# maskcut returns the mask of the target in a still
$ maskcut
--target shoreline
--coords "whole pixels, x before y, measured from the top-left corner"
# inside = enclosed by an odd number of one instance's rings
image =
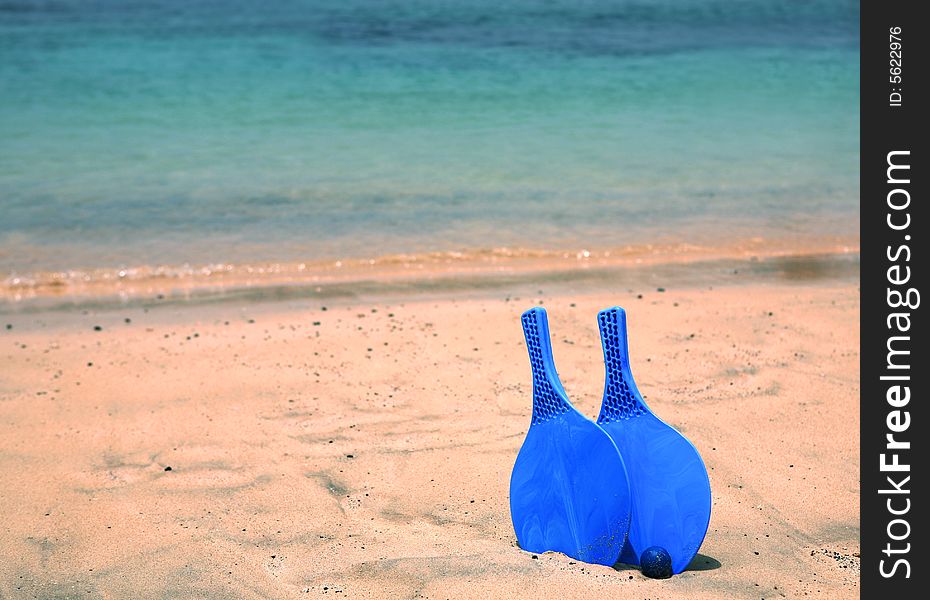
[[[580,286],[590,291],[607,285],[642,286],[656,282],[672,285],[735,284],[748,278],[781,280],[844,279],[858,274],[859,252],[858,238],[830,238],[798,244],[797,240],[748,239],[719,246],[684,244],[644,245],[606,249],[554,250],[505,248],[383,256],[378,258],[241,265],[225,264],[196,267],[145,267],[42,273],[29,276],[11,275],[0,282],[0,314],[167,304],[175,303],[260,302],[272,300],[373,298],[452,293],[485,293],[539,283],[558,286]],[[743,273],[742,279],[727,275]]]

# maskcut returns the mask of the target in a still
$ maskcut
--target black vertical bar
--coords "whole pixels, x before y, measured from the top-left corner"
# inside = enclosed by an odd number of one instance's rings
[[[861,8],[860,46],[861,140],[861,584],[862,598],[927,598],[925,580],[930,579],[930,570],[923,561],[930,538],[925,531],[926,496],[916,490],[928,488],[927,472],[917,455],[930,453],[926,408],[930,367],[922,343],[927,334],[925,311],[918,299],[930,267],[924,250],[929,212],[917,210],[925,203],[927,154],[922,151],[924,133],[920,127],[929,109],[922,80],[930,66],[924,56],[930,24],[920,19],[917,2],[864,2]]]

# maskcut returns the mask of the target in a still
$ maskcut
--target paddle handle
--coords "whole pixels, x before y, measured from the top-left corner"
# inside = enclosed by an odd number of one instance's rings
[[[566,412],[571,406],[560,381],[554,365],[547,315],[544,309],[537,307],[524,312],[521,319],[532,369],[533,383],[533,424],[542,423]]]
[[[606,375],[604,395],[598,423],[627,419],[644,414],[648,410],[635,384],[629,365],[629,358],[626,313],[621,307],[615,307],[598,312],[598,322],[603,349]]]

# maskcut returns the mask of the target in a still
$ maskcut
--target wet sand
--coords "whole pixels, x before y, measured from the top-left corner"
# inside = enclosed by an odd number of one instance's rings
[[[289,302],[237,301],[154,309],[143,303],[59,312],[7,311],[0,329],[0,597],[473,598],[612,597],[637,598],[855,598],[859,593],[858,287],[853,277],[824,277],[808,276],[651,287],[599,281],[582,289],[563,285],[486,290],[478,296],[455,292],[346,298],[332,302],[306,297]],[[511,467],[529,423],[532,384],[518,315],[540,302],[549,310],[556,362],[570,397],[582,412],[595,417],[604,381],[595,312],[613,304],[628,309],[633,371],[651,409],[694,441],[708,466],[714,501],[710,529],[693,568],[667,581],[648,580],[634,568],[590,566],[552,553],[535,556],[518,549],[510,523],[507,493]]]
[[[300,296],[321,299],[372,294],[378,298],[398,290],[406,294],[426,288],[462,291],[548,282],[598,282],[609,290],[618,279],[629,285],[646,276],[681,283],[714,283],[714,271],[725,264],[730,270],[743,266],[758,267],[761,262],[777,268],[786,260],[807,269],[818,267],[835,272],[845,258],[858,257],[859,237],[848,236],[740,238],[699,245],[691,243],[656,243],[595,248],[557,249],[505,247],[389,255],[366,258],[321,259],[312,261],[163,265],[144,265],[7,274],[0,282],[0,313],[5,303],[27,302],[48,309],[88,304],[97,307],[109,301],[138,303],[172,297],[186,302],[222,299],[251,300]]]

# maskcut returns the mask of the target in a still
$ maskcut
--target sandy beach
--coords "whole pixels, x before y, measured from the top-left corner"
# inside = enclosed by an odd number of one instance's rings
[[[747,276],[669,279],[657,285],[648,276],[580,281],[527,277],[517,290],[491,286],[476,293],[455,290],[342,297],[189,302],[83,305],[67,310],[7,310],[0,335],[0,598],[313,597],[364,598],[857,598],[859,577],[858,340],[859,300],[857,266],[839,275],[780,267],[756,270],[745,260]],[[601,308],[621,304],[629,313],[633,371],[651,409],[694,441],[708,468],[714,498],[710,529],[692,569],[667,581],[648,580],[636,568],[588,566],[558,554],[530,555],[517,547],[508,509],[509,473],[529,423],[532,383],[518,315],[540,303],[549,311],[556,362],[571,399],[587,416],[596,417],[604,381],[595,314]]]
[[[390,2],[363,0],[270,3],[99,0],[94,2],[0,2],[0,519],[0,599],[313,598],[434,599],[698,599],[857,598],[860,584],[859,378],[860,246],[860,13],[858,3],[719,0]],[[650,409],[693,441],[708,469],[713,503],[709,531],[690,568],[667,580],[648,579],[633,565],[593,566],[554,552],[535,555],[518,548],[508,499],[512,469],[532,419],[532,377],[520,316],[533,306],[547,308],[556,365],[572,403],[591,419],[599,414],[605,374],[596,313],[619,304],[628,312],[632,371]],[[667,460],[678,482],[682,461]],[[665,510],[656,502],[636,514]]]

